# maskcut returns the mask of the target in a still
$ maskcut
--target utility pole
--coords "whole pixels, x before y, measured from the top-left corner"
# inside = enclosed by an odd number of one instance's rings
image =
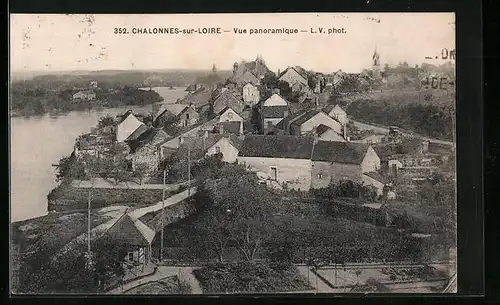
[[[88,230],[87,235],[88,233],[87,240],[87,248],[89,257],[90,257],[91,249],[91,235],[90,237],[91,229],[91,189],[89,189],[88,196]]]
[[[188,144],[187,160],[188,158],[188,198],[190,195],[190,177],[191,173],[190,162],[190,147]]]
[[[160,249],[160,262],[164,261],[163,260],[163,252],[164,232],[164,220],[165,214],[164,216],[165,200],[165,192],[166,174],[166,170],[164,170],[163,173],[163,183],[162,202],[161,222],[161,239],[160,244],[161,242]]]

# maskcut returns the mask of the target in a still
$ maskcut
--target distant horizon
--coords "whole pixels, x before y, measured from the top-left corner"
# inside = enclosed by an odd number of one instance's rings
[[[134,68],[122,69],[116,68],[118,69],[89,70],[85,70],[81,69],[75,70],[53,70],[49,71],[37,70],[11,71],[10,72],[11,74],[16,73],[20,74],[25,73],[44,73],[41,75],[48,75],[66,73],[85,72],[89,73],[96,72],[107,72],[105,71],[114,72],[146,72],[169,71],[184,71],[211,72],[211,68],[204,69],[198,68],[199,69],[179,68],[162,68],[152,69]],[[454,61],[449,61],[436,64],[423,62],[417,65],[420,67],[424,64],[433,65],[437,67],[447,64],[455,65]],[[340,70],[344,72],[351,73],[357,73],[359,72],[344,71],[343,69],[339,69],[339,70],[328,73],[321,72],[319,73],[327,74],[334,73]],[[231,72],[233,69],[218,69],[217,67],[217,72]],[[301,67],[311,71],[318,72],[307,68],[308,67]],[[387,65],[390,67],[395,67],[398,65]],[[283,71],[288,67],[284,67],[281,71]],[[382,65],[381,69],[385,68]],[[276,73],[278,71],[271,71]],[[409,67],[414,67],[414,65],[412,66]]]

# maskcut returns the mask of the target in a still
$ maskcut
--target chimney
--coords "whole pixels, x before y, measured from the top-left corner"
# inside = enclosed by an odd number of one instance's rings
[[[350,137],[347,136],[347,128],[345,122],[343,125],[343,135],[345,140],[348,141],[350,140]]]
[[[315,104],[316,108],[319,108],[319,102],[318,95],[315,95],[314,100],[315,100]]]
[[[277,72],[277,77],[279,77],[281,72],[279,68]]]
[[[204,130],[204,134],[203,137],[204,139],[208,138],[209,132],[208,130]]]
[[[219,124],[219,133],[222,134],[224,133],[224,129],[222,124]]]

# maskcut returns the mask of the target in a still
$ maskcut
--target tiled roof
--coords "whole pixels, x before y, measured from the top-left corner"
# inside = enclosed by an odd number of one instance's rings
[[[177,116],[187,108],[189,107],[188,105],[184,104],[163,104],[160,108],[158,112],[155,114],[154,119],[155,120],[159,117],[161,116],[167,111],[172,114],[172,115]]]
[[[288,125],[292,122],[297,119],[301,116],[305,114],[308,111],[301,111],[290,115],[285,118],[276,125],[276,128],[283,129],[288,128]]]
[[[309,120],[320,113],[321,111],[312,109],[308,111],[303,115],[299,117],[290,124],[301,126],[299,125],[301,125]]]
[[[134,141],[138,139],[142,134],[149,130],[149,128],[147,125],[143,124],[141,124],[134,132],[127,137],[126,141]]]
[[[367,152],[369,145],[364,144],[360,143],[344,142],[324,141],[320,141],[315,145],[312,157],[312,161],[325,161],[339,163],[357,164],[361,164]]]
[[[188,105],[191,104],[198,108],[209,104],[209,101],[212,96],[212,92],[209,90],[201,90],[189,95],[182,99],[178,102],[175,104],[184,104]]]
[[[238,155],[242,157],[260,157],[283,158],[310,159],[313,146],[314,139],[310,137],[282,136],[276,135],[247,135],[244,139]]]
[[[385,177],[376,172],[368,172],[363,174],[365,175],[384,184],[388,184],[389,182]]]
[[[155,231],[148,227],[143,223],[139,220],[134,220],[126,213],[119,219],[107,232],[111,237],[130,245],[141,246],[145,246],[150,245],[153,240],[155,236]]]
[[[227,121],[225,122],[220,122],[219,125],[221,125],[224,133],[228,133],[239,134],[240,132],[240,127],[242,123],[241,121]]]
[[[187,159],[187,154],[189,148],[190,156],[193,160],[201,159],[205,156],[206,150],[212,146],[222,138],[224,137],[224,135],[211,133],[206,137],[196,137],[184,138],[184,142],[180,145],[178,149],[175,153],[180,159]]]
[[[220,107],[222,110],[223,108],[228,107],[232,108],[235,112],[239,113],[243,110],[244,106],[244,101],[237,98],[236,98],[228,89],[217,96],[214,100],[214,110],[218,112]]]
[[[262,107],[262,114],[263,118],[284,118],[285,116],[285,112],[289,112],[289,107],[287,106],[266,106]]]
[[[319,135],[321,135],[325,133],[326,132],[331,129],[331,128],[323,124],[320,124],[316,129],[316,133]]]

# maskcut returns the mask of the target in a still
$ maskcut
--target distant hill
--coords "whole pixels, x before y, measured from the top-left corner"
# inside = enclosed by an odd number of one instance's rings
[[[183,86],[193,83],[200,78],[204,78],[212,72],[208,70],[184,70],[178,69],[164,70],[112,70],[90,71],[60,71],[47,73],[39,72],[15,72],[11,73],[11,79],[13,83],[23,81],[28,81],[31,85],[48,89],[58,89],[60,90],[75,87],[87,87],[91,81],[97,81],[99,86],[104,87],[139,86]],[[216,73],[222,78],[227,77],[233,72],[227,71],[220,71]]]

